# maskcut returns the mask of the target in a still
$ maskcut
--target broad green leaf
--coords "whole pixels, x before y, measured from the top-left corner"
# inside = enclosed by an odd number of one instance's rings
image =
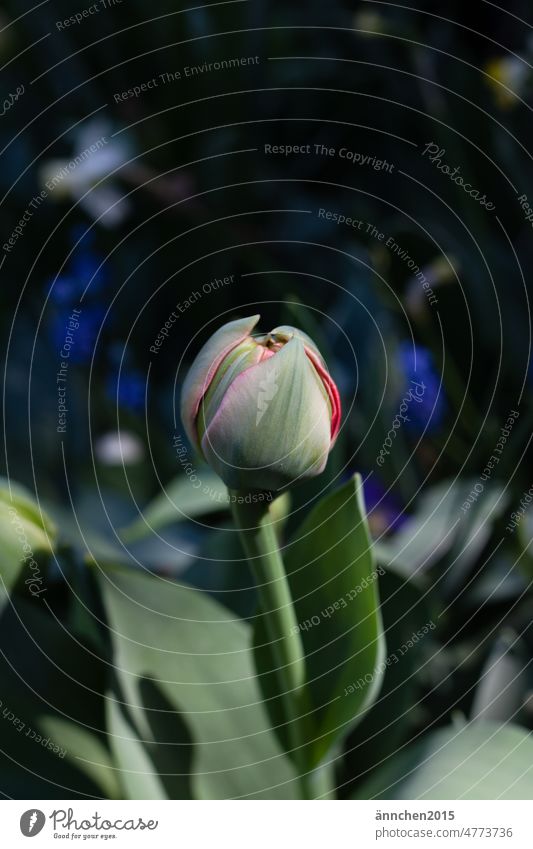
[[[128,798],[156,798],[191,799],[190,773],[192,769],[193,746],[188,727],[153,679],[141,679],[138,691],[143,704],[129,711],[117,686],[115,693],[108,694],[107,707],[109,736],[124,790]]]
[[[479,683],[476,689],[470,713],[470,719],[478,721],[510,722],[517,717],[520,709],[526,700],[528,684],[527,663],[525,658],[520,658],[512,647],[518,640],[513,632],[508,632],[498,639],[493,647],[481,672]]]
[[[188,725],[165,696],[159,684],[152,679],[144,678],[139,685],[139,692],[143,701],[143,712],[141,730],[147,749],[170,798],[181,799],[192,799],[191,776],[194,752],[194,746]]]
[[[250,646],[252,629],[203,593],[158,577],[119,570],[111,570],[99,576],[115,645],[115,662],[120,685],[128,711],[144,740],[148,737],[161,745],[168,741],[168,726],[162,739],[156,740],[159,731],[155,725],[150,728],[144,688],[150,680],[171,707],[189,727],[195,750],[192,784],[194,798],[291,798],[295,795],[294,774],[289,761],[282,752],[269,726],[259,691]]]
[[[218,476],[207,467],[203,467],[197,474],[197,480],[193,482],[182,475],[170,482],[165,488],[143,511],[142,516],[130,525],[122,530],[121,535],[124,541],[130,542],[140,539],[169,524],[199,517],[227,509],[229,501],[226,488]]]
[[[300,711],[305,718],[308,747],[306,758],[310,767],[319,763],[362,717],[374,700],[381,685],[385,648],[378,594],[378,577],[365,516],[361,478],[357,476],[322,500],[312,511],[283,553],[306,659],[306,697]],[[288,746],[283,724],[284,720],[277,694],[272,662],[263,621],[259,615],[255,635],[256,661],[272,721],[284,745]]]
[[[162,780],[158,775],[145,747],[138,737],[134,728],[126,716],[122,706],[118,704],[114,698],[108,698],[107,705],[108,734],[115,761],[120,771],[119,775],[125,797],[129,799],[168,799]]]
[[[2,768],[0,772],[0,793],[8,798],[21,799],[59,799],[100,798],[106,795],[103,791],[101,783],[92,779],[87,773],[79,769],[75,759],[69,759],[69,753],[63,739],[54,737],[39,726],[32,712],[22,713],[8,697],[2,699],[6,715],[0,715],[0,748],[2,755]],[[54,748],[47,747],[46,740],[49,736]],[[45,745],[39,742],[38,734],[45,741]],[[53,749],[59,749],[59,754],[55,753]],[[15,720],[10,719],[15,712]]]
[[[200,533],[191,523],[182,523],[166,529],[164,539],[156,533],[127,541],[120,540],[116,529],[125,526],[132,516],[131,504],[122,497],[107,490],[95,490],[88,488],[82,491],[70,509],[52,502],[47,505],[47,510],[61,530],[61,537],[87,561],[104,562],[136,568],[141,564],[149,570],[163,569],[178,574],[194,561],[193,555],[198,548]]]
[[[36,592],[43,589],[42,572],[37,572],[36,567],[30,568],[30,564],[36,563],[39,555],[50,554],[55,537],[55,528],[46,516],[42,515],[37,504],[23,487],[10,483],[4,479],[0,479],[0,543],[2,556],[0,563],[0,613],[6,603],[11,589],[17,580],[24,563],[28,564],[26,579],[41,578],[31,587],[28,583],[28,592]]]
[[[61,741],[61,745],[66,752],[66,759],[72,762],[75,767],[84,773],[100,787],[104,798],[117,799],[121,798],[121,792],[118,780],[118,771],[112,761],[111,756],[99,737],[79,725],[54,716],[44,716],[38,725],[50,739]]]
[[[531,799],[533,795],[533,739],[530,732],[516,725],[502,725],[486,722],[474,722],[459,728],[446,728],[430,733],[418,743],[414,743],[398,754],[358,791],[357,798],[415,799]]]
[[[482,605],[496,605],[516,599],[526,591],[529,582],[523,569],[526,560],[524,556],[517,560],[512,549],[504,550],[498,549],[485,564],[482,571],[477,577],[468,595],[468,600],[473,609],[477,610]]]

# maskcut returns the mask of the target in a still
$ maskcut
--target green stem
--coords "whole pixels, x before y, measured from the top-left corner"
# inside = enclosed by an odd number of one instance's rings
[[[304,772],[300,775],[300,782],[302,789],[303,798],[308,799],[318,799],[325,800],[330,799],[335,799],[335,789],[334,763],[330,762],[321,765],[312,771]]]
[[[244,500],[247,493],[238,491],[229,491],[235,525],[238,530],[248,561],[256,582],[260,603],[275,664],[274,672],[278,677],[278,687],[287,723],[287,731],[294,760],[298,768],[301,793],[305,800],[332,793],[332,783],[326,766],[309,772],[305,765],[307,743],[303,718],[303,710],[305,679],[305,657],[289,584],[279,547],[275,529],[267,500],[248,503]]]

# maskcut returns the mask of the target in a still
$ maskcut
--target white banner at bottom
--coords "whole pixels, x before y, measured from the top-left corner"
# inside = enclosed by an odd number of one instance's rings
[[[29,846],[42,847],[78,844],[116,847],[199,848],[263,849],[301,847],[308,849],[326,849],[335,843],[343,848],[364,849],[371,846],[416,849],[493,846],[499,849],[531,849],[533,842],[530,820],[531,803],[526,801],[380,801],[301,801],[109,801],[105,800],[59,801],[6,801],[1,802],[0,814],[2,846],[10,847]],[[35,844],[27,843],[35,837]]]

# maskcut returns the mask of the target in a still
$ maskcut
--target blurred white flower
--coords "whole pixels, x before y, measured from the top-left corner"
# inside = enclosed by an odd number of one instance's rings
[[[49,194],[52,199],[63,200],[70,198],[80,203],[89,216],[108,227],[115,227],[123,221],[130,209],[130,205],[115,181],[118,174],[118,169],[123,169],[131,158],[131,149],[124,137],[113,138],[109,126],[101,121],[93,120],[78,128],[75,133],[72,157],[68,159],[49,159],[41,166],[40,176],[43,187]]]
[[[128,431],[111,431],[99,437],[95,442],[95,455],[98,461],[103,465],[112,466],[131,465],[139,462],[143,460],[145,456],[145,449],[142,440],[136,435]]]

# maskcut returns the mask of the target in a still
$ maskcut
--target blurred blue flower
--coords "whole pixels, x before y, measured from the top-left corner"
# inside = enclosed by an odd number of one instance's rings
[[[72,342],[69,348],[69,362],[77,364],[84,364],[90,362],[94,354],[98,333],[104,320],[105,308],[97,305],[82,306],[82,311],[78,319],[79,325],[76,329],[69,330],[69,320],[72,314],[71,307],[65,306],[55,311],[50,324],[52,341],[56,349],[60,352],[63,348],[68,335],[72,335]]]
[[[96,339],[105,314],[105,309],[99,297],[106,282],[106,275],[101,267],[102,257],[93,247],[94,235],[77,226],[71,229],[70,235],[73,243],[76,247],[63,272],[56,278],[47,281],[51,306],[48,326],[53,345],[61,352],[67,335],[67,325],[74,309],[80,310],[78,327],[72,331],[73,338],[70,347],[70,361],[77,364],[85,364],[91,361],[95,349]],[[89,289],[83,298],[88,285]]]
[[[76,246],[74,251],[61,275],[48,281],[47,285],[50,290],[50,298],[53,304],[60,305],[70,304],[74,307],[82,296],[88,286],[87,296],[92,297],[100,295],[106,282],[105,268],[102,267],[103,257],[98,251],[93,250],[94,237],[90,234],[83,233],[80,227],[72,228],[71,235],[72,241]]]
[[[410,389],[416,389],[411,395],[417,395],[409,400],[406,427],[417,434],[426,430],[432,432],[439,429],[445,416],[447,408],[446,400],[441,385],[441,377],[437,372],[431,352],[427,348],[404,341],[398,346],[397,355],[397,364],[403,380],[398,401],[409,393]]]
[[[65,275],[48,281],[48,285],[50,288],[50,298],[53,303],[59,306],[69,305],[79,301],[80,292],[77,280],[69,275]]]
[[[106,277],[104,267],[101,267],[102,259],[98,254],[85,250],[83,251],[76,251],[71,260],[69,267],[70,273],[79,282],[82,293],[88,285],[88,295],[95,295],[100,294],[106,281]]]
[[[407,516],[404,512],[400,501],[380,480],[375,473],[367,478],[364,483],[364,495],[367,513],[367,517],[372,536],[376,538],[384,533],[391,532],[399,528],[406,521]]]
[[[109,399],[115,404],[136,413],[142,412],[145,405],[146,379],[140,371],[133,369],[123,369],[119,374],[118,370],[111,373],[108,377],[106,383],[106,393]]]

